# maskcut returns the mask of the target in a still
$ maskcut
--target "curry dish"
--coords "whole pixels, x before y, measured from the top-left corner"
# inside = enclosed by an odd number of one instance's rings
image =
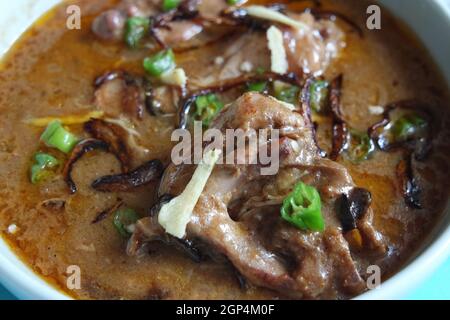
[[[368,2],[357,0],[280,1],[190,0],[73,0],[57,6],[35,23],[3,58],[0,71],[0,232],[14,250],[35,272],[73,298],[90,299],[347,299],[367,291],[368,266],[378,265],[383,281],[397,272],[426,242],[427,235],[438,224],[449,195],[450,113],[447,86],[420,45],[406,28],[382,8],[382,30],[366,29]],[[279,172],[261,176],[258,164],[214,164],[215,158],[196,165],[172,163],[172,132],[179,127],[192,130],[195,121],[201,121],[203,129],[279,129]],[[81,9],[81,29],[66,29],[67,4],[78,4]],[[80,266],[81,288],[72,290],[66,288],[68,266]],[[276,139],[270,136],[264,141],[271,146]],[[247,154],[257,156],[254,150],[246,149]]]

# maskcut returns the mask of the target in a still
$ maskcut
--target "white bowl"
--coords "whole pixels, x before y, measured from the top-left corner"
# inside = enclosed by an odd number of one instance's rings
[[[449,39],[450,25],[450,0],[378,0],[398,17],[408,24],[419,37],[428,49],[449,84],[450,84],[450,43]],[[382,284],[378,289],[372,290],[359,296],[358,299],[401,299],[406,293],[417,285],[443,262],[450,254],[450,207],[448,206],[446,214],[439,223],[418,252],[411,260],[409,264],[394,276]],[[0,238],[0,282],[16,296],[23,299],[68,299],[69,297],[54,288],[38,276],[16,257],[5,242]],[[0,1],[0,56],[4,53],[28,26],[33,21],[60,0],[15,0],[15,1]]]

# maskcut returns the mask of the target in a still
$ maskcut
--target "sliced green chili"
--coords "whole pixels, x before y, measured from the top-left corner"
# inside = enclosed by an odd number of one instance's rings
[[[389,111],[388,118],[385,118],[381,124],[381,122],[371,127],[370,132],[372,139],[375,141],[379,148],[385,151],[400,146],[405,143],[409,144],[408,148],[423,146],[418,149],[424,149],[423,152],[426,151],[423,144],[428,140],[431,129],[428,116],[422,112],[406,108],[397,108]],[[414,143],[410,144],[409,143],[414,141]]]
[[[230,5],[236,5],[240,3],[240,2],[244,0],[227,0],[227,3]]]
[[[132,209],[128,208],[121,208],[123,209],[119,209],[114,213],[113,220],[113,224],[118,232],[122,235],[122,236],[127,237],[132,233],[129,228],[132,225],[136,223],[139,218],[139,217],[136,212]]]
[[[247,87],[248,91],[263,92],[264,92],[268,89],[267,88],[268,83],[266,81],[262,81],[260,82],[256,82],[247,84]]]
[[[329,93],[329,85],[327,81],[318,80],[313,82],[310,87],[310,105],[312,110],[318,113],[323,112],[325,111],[327,102],[327,98]]]
[[[149,75],[157,77],[166,72],[174,68],[175,66],[175,60],[173,52],[171,49],[161,51],[150,57],[145,58],[143,64],[144,68]]]
[[[145,36],[148,31],[150,26],[150,22],[149,18],[139,17],[132,17],[127,19],[125,31],[125,40],[127,44],[130,48],[135,48],[139,47],[140,42]]]
[[[416,114],[407,114],[402,117],[398,119],[394,122],[392,126],[392,130],[394,137],[396,141],[404,141],[415,135],[420,129],[424,128],[427,124],[426,120],[425,120]]]
[[[302,182],[298,182],[295,186],[293,191],[284,199],[281,210],[281,215],[283,219],[300,229],[304,230],[323,231],[325,227],[325,225],[321,210],[321,199],[317,189]]]
[[[277,81],[275,81],[273,86],[274,88],[274,94],[277,99],[285,102],[293,104],[297,104],[299,102],[299,98],[300,88],[296,86],[288,84],[283,82]]]
[[[211,121],[218,112],[222,109],[224,105],[218,98],[215,94],[210,93],[210,94],[205,95],[197,97],[195,102],[196,106],[195,115],[195,119],[202,121],[204,126],[209,126]]]
[[[78,138],[63,127],[60,121],[56,120],[49,123],[49,124],[43,133],[40,138],[47,146],[56,148],[65,153],[69,153],[78,142]]]
[[[162,7],[163,11],[167,12],[168,11],[172,10],[178,7],[181,2],[181,0],[163,0]]]
[[[349,140],[350,142],[348,148],[346,152],[348,157],[350,161],[356,164],[368,159],[371,156],[375,149],[375,145],[373,141],[366,132],[359,132],[355,130],[350,130]]]
[[[33,184],[40,182],[52,174],[52,173],[49,169],[55,168],[59,165],[59,161],[54,157],[46,153],[38,152],[34,156],[35,163],[31,166],[30,179]]]

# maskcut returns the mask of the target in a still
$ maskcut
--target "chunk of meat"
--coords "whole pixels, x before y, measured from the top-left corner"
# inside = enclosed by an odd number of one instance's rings
[[[255,129],[272,128],[280,130],[280,171],[274,176],[260,175],[260,165],[216,165],[196,205],[190,222],[187,227],[187,239],[200,239],[214,251],[225,256],[243,276],[256,285],[274,289],[288,296],[298,298],[315,298],[325,295],[334,288],[341,288],[350,295],[363,291],[364,283],[344,236],[335,209],[335,202],[338,197],[355,187],[353,181],[345,168],[331,160],[320,158],[310,128],[300,114],[289,109],[276,99],[255,93],[246,93],[232,104],[227,106],[212,123],[213,127],[223,132],[227,129]],[[279,211],[282,200],[299,180],[316,187],[321,195],[326,229],[323,233],[298,230],[281,219]],[[159,193],[177,195],[183,190],[190,178],[195,167],[191,165],[171,166],[167,169],[161,182]],[[367,236],[367,247],[383,247],[382,239]],[[369,231],[362,229],[360,233],[376,233],[368,219],[365,226]],[[257,151],[247,147],[246,153],[253,157]],[[362,219],[372,214],[369,209]]]
[[[102,13],[102,14],[95,18],[92,24],[92,30],[97,37],[104,40],[110,41],[123,39],[123,35],[125,24],[127,17],[126,13],[120,10],[116,9],[112,9]]]
[[[344,32],[332,21],[316,20],[309,12],[298,15],[291,14],[291,17],[302,22],[308,27],[304,29],[294,29],[281,24],[277,26],[282,30],[289,67],[288,71],[307,76],[314,75],[314,76],[322,75],[333,59],[337,57],[346,44]],[[266,70],[271,70],[270,52],[268,46],[266,34],[257,30],[249,30],[243,29],[227,41],[217,44],[213,49],[218,52],[221,63],[206,63],[202,70],[194,72],[195,76],[190,78],[190,86],[195,89],[209,87],[228,79],[237,78],[248,72],[254,72],[259,68]]]
[[[118,8],[124,11],[130,16],[147,17],[152,16],[156,14],[161,11],[162,0],[122,0]]]
[[[320,236],[314,233],[300,232],[279,219],[279,207],[265,208],[258,213],[253,213],[247,223],[256,223],[260,228],[259,233],[266,239],[266,245],[271,251],[276,252],[284,258],[291,267],[291,275],[295,280],[297,290],[303,293],[303,297],[309,298],[325,297],[330,299],[335,294],[329,290],[335,286],[351,296],[364,290],[364,284],[355,265],[347,243],[342,234],[340,228],[328,227]]]
[[[199,24],[191,21],[174,21],[169,23],[166,28],[159,28],[154,31],[159,40],[163,43],[168,47],[175,48],[179,46],[183,42],[189,41],[203,31],[203,27]]]
[[[208,20],[215,20],[220,18],[221,12],[228,8],[229,4],[225,1],[219,0],[193,0],[198,2],[198,7],[199,15],[204,18]]]
[[[175,88],[170,86],[158,86],[160,87],[153,88],[151,94],[151,101],[147,102],[147,106],[150,110],[151,114],[156,115],[172,114],[176,113],[178,104],[180,99],[180,95],[179,91]]]
[[[303,13],[299,15],[292,14],[291,17],[303,23],[310,28],[302,29],[283,28],[283,33],[286,50],[290,68],[291,71],[317,76],[322,75],[332,60],[338,56],[340,52],[345,46],[345,34],[334,22],[325,20],[317,20],[309,13]]]
[[[156,28],[153,29],[153,33],[160,43],[166,47],[170,47],[176,52],[191,50],[196,49],[216,43],[223,39],[228,35],[236,31],[236,28],[228,26],[211,24],[198,21],[200,19],[196,19],[192,20],[177,20],[166,23],[164,27]]]
[[[94,104],[100,109],[104,111],[107,116],[118,118],[124,113],[131,117],[142,118],[145,104],[145,95],[142,82],[142,79],[134,77],[125,72],[119,71],[113,71],[105,74],[96,79],[95,84],[96,88],[95,95],[95,100]]]
[[[212,49],[219,55],[211,57],[204,57],[205,61],[212,60],[211,63],[205,63],[205,67],[192,73],[193,75],[190,79],[189,85],[193,90],[196,89],[214,86],[218,83],[239,77],[246,73],[254,72],[258,68],[262,68],[265,70],[270,70],[270,53],[267,44],[266,36],[260,32],[246,31],[244,30],[232,36],[226,41],[220,42]],[[217,56],[220,60],[216,60]],[[189,70],[189,65],[186,69]]]
[[[144,17],[149,17],[159,12],[160,0],[122,0],[115,8],[105,11],[95,18],[92,24],[92,30],[96,36],[97,36],[101,39],[111,41],[118,41],[123,39],[125,26],[127,18],[135,16]]]
[[[219,18],[221,11],[227,7],[226,2],[221,0],[186,0],[182,1],[178,8],[179,14],[163,13],[161,9],[162,5],[162,0],[123,0],[114,8],[106,11],[95,18],[92,24],[92,31],[101,39],[111,41],[118,41],[123,40],[126,21],[128,17],[158,17],[155,23],[153,32],[158,41],[168,47],[182,49],[192,47],[210,42],[216,40],[229,31],[227,27],[215,28],[214,24],[220,23]],[[201,22],[190,19],[198,15],[205,21]],[[205,30],[206,32],[200,37],[196,37]],[[190,43],[186,43],[194,38],[198,38]]]

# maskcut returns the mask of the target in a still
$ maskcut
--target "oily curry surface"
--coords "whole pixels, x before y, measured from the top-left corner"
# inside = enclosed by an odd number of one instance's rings
[[[80,1],[71,1],[82,8],[82,30],[66,30],[66,3],[58,6],[40,20],[20,39],[2,61],[0,77],[0,231],[13,248],[33,270],[76,299],[263,299],[299,297],[273,287],[264,288],[241,276],[227,259],[204,258],[199,262],[167,243],[151,242],[137,255],[126,254],[127,238],[120,235],[113,224],[113,215],[107,212],[119,203],[135,210],[140,217],[145,217],[158,198],[159,179],[153,179],[144,185],[125,191],[101,192],[91,186],[93,181],[103,176],[122,173],[123,168],[114,153],[99,150],[87,153],[73,165],[72,177],[77,187],[77,193],[70,194],[61,165],[49,178],[34,184],[30,183],[30,172],[37,150],[51,154],[63,164],[70,157],[39,142],[45,126],[34,125],[33,119],[85,115],[95,110],[107,111],[103,118],[133,125],[135,148],[128,166],[135,168],[150,160],[159,159],[165,167],[170,163],[171,133],[177,126],[177,117],[172,107],[162,104],[158,114],[152,114],[144,109],[139,117],[130,116],[125,112],[110,112],[100,106],[105,98],[93,81],[106,72],[121,70],[136,76],[144,76],[142,60],[158,49],[150,47],[131,50],[124,42],[101,39],[92,30],[94,19],[107,10],[121,4],[117,1]],[[420,209],[405,200],[403,186],[399,177],[399,166],[404,154],[401,148],[387,151],[376,149],[366,161],[350,161],[343,153],[337,157],[337,162],[345,166],[358,187],[370,191],[374,225],[386,248],[381,255],[360,248],[352,253],[362,279],[368,265],[380,265],[383,280],[397,272],[404,262],[411,257],[438,221],[448,197],[450,141],[450,113],[446,87],[423,50],[400,24],[383,11],[382,30],[370,31],[364,28],[362,37],[352,26],[340,19],[329,22],[337,25],[346,39],[337,57],[330,60],[322,78],[330,82],[339,75],[343,76],[341,99],[341,117],[348,127],[363,132],[383,119],[379,109],[398,101],[411,100],[424,102],[432,138],[426,142],[432,146],[423,161],[414,161],[414,184],[420,186]],[[227,25],[208,32],[223,34],[220,39],[188,48],[174,48],[176,63],[199,88],[206,79],[215,78],[225,54],[245,56],[238,60],[240,72],[249,73],[257,68],[270,70],[270,53],[266,46],[265,31],[258,28],[230,32]],[[320,1],[320,7],[313,1],[285,2],[289,11],[302,12],[307,8],[342,13],[362,28],[365,24],[365,1]],[[312,120],[316,122],[318,145],[331,154],[333,117],[313,113]],[[304,294],[304,298],[348,298],[359,292],[347,291],[333,284],[316,295]],[[81,268],[81,289],[66,290],[67,267],[75,264]],[[88,138],[85,123],[65,124],[66,129],[79,137]],[[252,39],[263,39],[250,48],[239,47],[233,51],[230,47],[241,40],[243,32]],[[218,94],[224,103],[232,102],[244,92],[241,88]],[[270,232],[262,230],[263,242],[272,236]]]

